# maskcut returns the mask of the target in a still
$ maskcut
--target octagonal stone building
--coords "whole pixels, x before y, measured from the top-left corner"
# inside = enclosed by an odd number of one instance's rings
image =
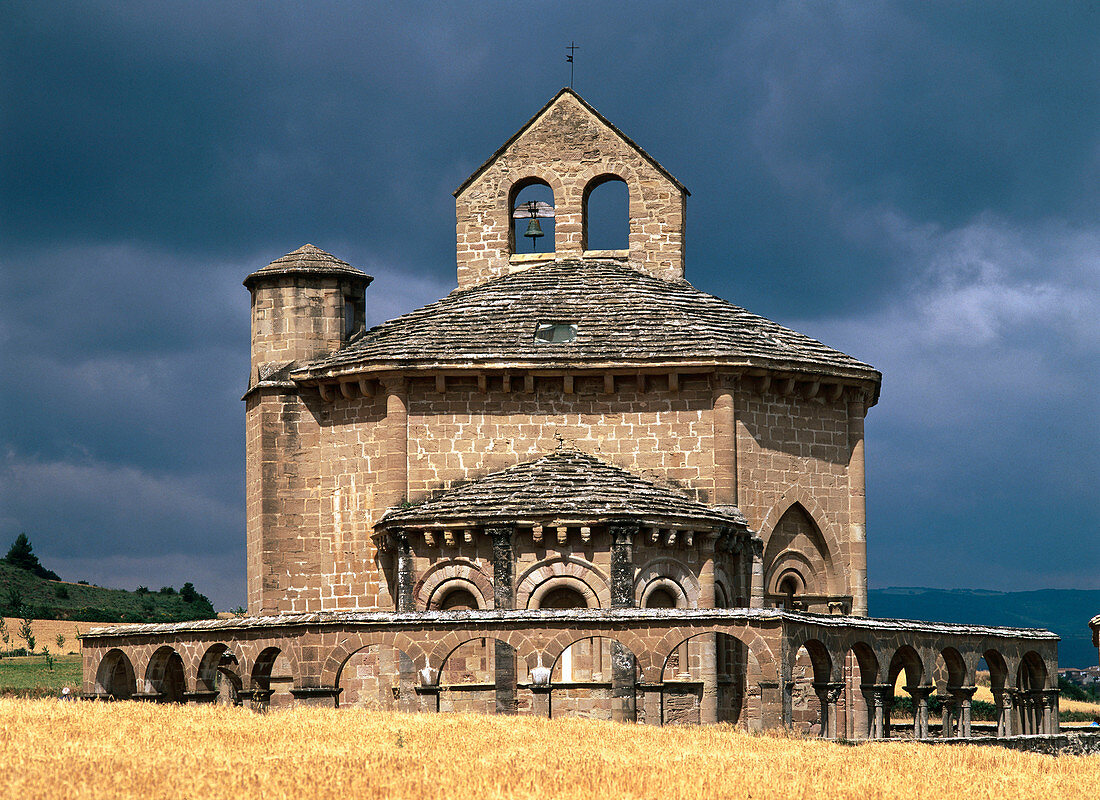
[[[456,190],[457,288],[445,298],[370,329],[363,326],[370,275],[309,244],[246,277],[251,297],[251,360],[247,394],[247,618],[96,631],[85,639],[86,691],[104,696],[203,701],[226,695],[262,704],[274,697],[325,704],[604,716],[656,723],[730,720],[755,728],[797,724],[833,736],[890,735],[889,711],[900,679],[915,702],[914,736],[929,735],[928,700],[934,691],[946,699],[943,735],[969,735],[969,700],[980,661],[990,668],[1001,714],[999,733],[1056,729],[1056,638],[1046,632],[867,620],[864,418],[878,398],[881,376],[874,367],[694,287],[685,278],[686,187],[571,89],[563,89]],[[626,192],[626,234],[620,250],[589,248],[591,198],[610,185]],[[519,223],[537,227],[527,210],[554,227],[545,252],[521,252]],[[536,186],[550,202],[524,201]]]

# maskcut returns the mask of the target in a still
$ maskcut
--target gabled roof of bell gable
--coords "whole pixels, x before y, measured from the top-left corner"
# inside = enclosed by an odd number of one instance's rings
[[[379,521],[378,528],[430,526],[466,522],[501,522],[536,523],[547,520],[599,523],[620,520],[642,521],[655,524],[696,523],[710,527],[729,526],[747,530],[747,523],[739,510],[728,506],[718,510],[576,449],[562,448],[536,460],[520,464],[446,491],[438,497],[416,506],[391,510]]]
[[[457,197],[470,185],[540,119],[544,114],[565,97],[572,98],[630,147],[686,195],[690,195],[689,190],[655,159],[592,106],[570,87],[564,87],[551,99],[461,184],[453,193]]]

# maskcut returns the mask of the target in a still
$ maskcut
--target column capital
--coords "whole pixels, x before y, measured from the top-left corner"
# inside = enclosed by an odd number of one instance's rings
[[[844,682],[826,682],[824,683],[814,683],[813,688],[820,698],[830,703],[834,703],[838,701],[845,688]]]
[[[935,685],[929,685],[909,686],[907,685],[902,688],[915,699],[921,702],[926,702],[935,689]]]
[[[948,689],[950,694],[957,702],[970,702],[977,690],[977,686],[973,687],[952,687]]]
[[[608,531],[614,545],[621,546],[632,545],[641,528],[639,523],[632,521],[614,521],[608,524]]]

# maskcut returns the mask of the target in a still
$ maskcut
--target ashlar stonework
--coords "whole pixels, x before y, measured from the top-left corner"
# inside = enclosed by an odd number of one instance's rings
[[[881,374],[858,359],[692,287],[685,279],[684,241],[687,189],[571,89],[563,89],[456,191],[457,289],[439,301],[365,331],[364,304],[371,276],[309,244],[245,278],[252,300],[252,355],[246,395],[247,617],[228,621],[96,629],[84,638],[85,692],[96,697],[267,705],[310,703],[409,710],[576,715],[659,724],[733,722],[754,729],[788,726],[830,737],[969,737],[976,670],[989,669],[1000,717],[991,734],[1057,732],[1057,637],[1044,631],[867,619],[864,418],[879,396]],[[588,197],[609,179],[626,183],[629,204],[627,248],[610,251],[587,248]],[[518,254],[514,217],[519,192],[535,183],[550,187],[556,218],[552,251]],[[915,719],[903,729],[890,724],[896,686],[912,696]],[[943,698],[944,719],[928,720],[932,696]]]

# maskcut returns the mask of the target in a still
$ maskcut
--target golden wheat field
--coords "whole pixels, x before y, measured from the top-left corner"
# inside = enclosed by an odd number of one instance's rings
[[[362,798],[679,798],[708,797],[797,798],[844,797],[873,798],[1095,798],[1100,792],[1100,756],[1055,758],[989,748],[880,743],[854,747],[788,737],[743,735],[726,726],[660,728],[591,721],[452,715],[402,715],[350,710],[296,709],[265,714],[224,707],[173,707],[134,703],[102,704],[0,699],[0,797],[28,798]]]

